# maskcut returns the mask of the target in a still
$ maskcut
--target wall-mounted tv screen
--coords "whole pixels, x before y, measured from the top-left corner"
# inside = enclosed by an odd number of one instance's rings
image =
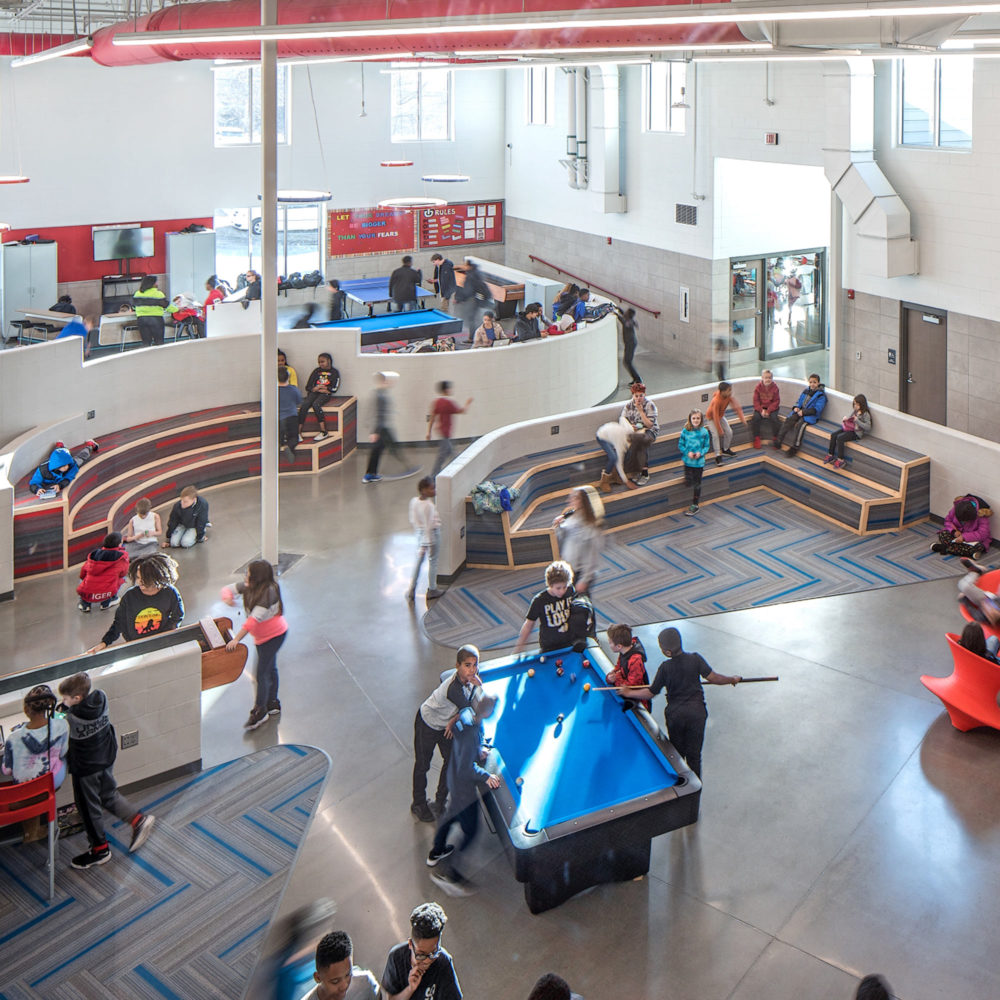
[[[145,258],[154,256],[154,228],[114,228],[93,230],[94,261],[121,260],[131,258]]]

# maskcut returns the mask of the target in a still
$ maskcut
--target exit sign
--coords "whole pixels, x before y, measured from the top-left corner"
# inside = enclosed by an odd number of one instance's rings
[[[778,145],[779,139],[778,133],[774,132],[766,132],[764,141],[766,145],[774,146]]]

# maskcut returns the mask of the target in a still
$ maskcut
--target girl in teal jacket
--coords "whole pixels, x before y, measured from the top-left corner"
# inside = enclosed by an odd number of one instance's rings
[[[700,409],[694,409],[690,413],[677,442],[684,466],[685,485],[693,487],[692,503],[684,513],[689,516],[694,516],[699,510],[698,504],[701,494],[701,484],[706,455],[711,447],[710,431],[704,426],[704,418]]]

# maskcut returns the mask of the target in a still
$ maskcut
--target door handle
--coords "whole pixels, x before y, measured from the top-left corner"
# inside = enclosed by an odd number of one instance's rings
[[[914,384],[914,380],[912,376],[912,372],[907,372],[906,379],[906,383],[910,384]]]

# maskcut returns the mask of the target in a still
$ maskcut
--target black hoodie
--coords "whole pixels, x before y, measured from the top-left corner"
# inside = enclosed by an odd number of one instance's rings
[[[74,776],[81,777],[97,773],[111,767],[116,759],[117,749],[116,735],[108,714],[108,702],[105,693],[98,689],[94,689],[79,703],[66,709],[69,728],[69,743],[67,761],[69,773]]]

